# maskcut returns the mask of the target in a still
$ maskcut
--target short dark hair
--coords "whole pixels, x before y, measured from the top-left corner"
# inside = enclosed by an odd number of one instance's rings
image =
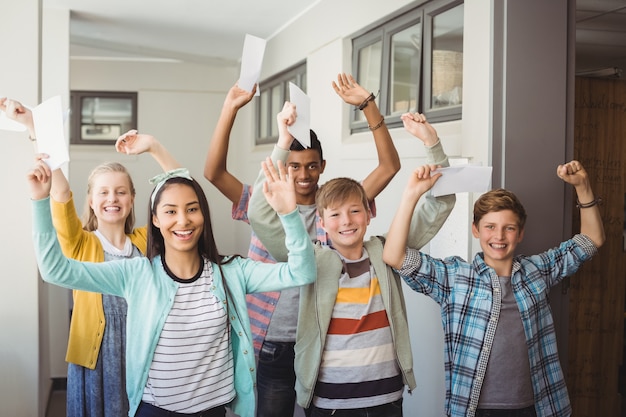
[[[308,149],[313,149],[317,151],[320,157],[320,161],[324,161],[323,155],[322,146],[316,134],[313,130],[310,130],[310,140],[311,144],[310,148],[304,147],[295,137],[290,147],[290,151],[302,151]]]
[[[482,217],[488,213],[493,212],[497,212],[505,210],[511,210],[518,218],[518,225],[520,229],[524,229],[525,223],[527,216],[524,207],[514,193],[505,189],[500,188],[500,189],[491,190],[481,195],[474,205],[473,225],[477,226]]]

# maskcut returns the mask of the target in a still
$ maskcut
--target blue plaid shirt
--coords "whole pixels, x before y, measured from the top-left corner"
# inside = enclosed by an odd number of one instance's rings
[[[412,289],[428,296],[440,305],[445,347],[446,413],[450,416],[462,417],[475,415],[481,388],[493,342],[500,312],[501,291],[498,276],[492,268],[485,264],[482,253],[478,253],[471,264],[458,257],[436,259],[414,249],[407,249],[403,266],[398,272]],[[571,407],[557,351],[556,335],[548,297],[550,288],[558,283],[565,277],[574,274],[584,262],[597,253],[597,248],[586,235],[577,235],[555,248],[534,256],[518,256],[514,258],[511,277],[512,287],[522,320],[527,343],[536,410],[538,417],[571,415]]]

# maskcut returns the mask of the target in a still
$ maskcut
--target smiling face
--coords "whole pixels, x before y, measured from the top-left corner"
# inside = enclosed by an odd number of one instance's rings
[[[478,238],[482,250],[484,254],[485,263],[495,269],[497,274],[501,276],[510,276],[512,267],[512,260],[515,254],[515,250],[518,244],[522,241],[524,232],[520,226],[519,218],[511,209],[485,213],[480,220],[472,225],[473,237]]]
[[[152,224],[160,230],[166,252],[190,253],[196,255],[198,251],[198,242],[202,235],[204,226],[204,219],[197,194],[191,186],[185,184],[176,183],[166,185],[163,189],[152,216]]]
[[[328,235],[334,248],[345,258],[354,260],[358,259],[362,256],[363,242],[371,216],[368,208],[364,206],[362,199],[357,195],[352,195],[342,201],[327,207],[323,209],[321,221],[322,226]]]
[[[103,172],[93,177],[88,198],[88,204],[98,221],[99,228],[108,225],[116,225],[121,224],[123,228],[127,218],[130,214],[134,203],[134,197],[132,193],[132,187],[127,174],[120,172]]]
[[[316,150],[312,149],[297,151],[291,151],[287,159],[287,166],[293,168],[293,173],[295,181],[296,200],[297,204],[307,205],[314,204],[317,187],[320,176],[323,172],[325,167],[325,161],[320,160],[320,155]]]

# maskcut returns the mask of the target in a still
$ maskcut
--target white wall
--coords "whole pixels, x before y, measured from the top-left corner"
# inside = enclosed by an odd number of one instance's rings
[[[42,101],[54,96],[60,95],[65,109],[69,107],[69,10],[65,8],[46,8],[43,10],[42,29],[43,36],[42,43]],[[49,362],[50,378],[62,378],[67,376],[67,365],[64,360],[69,332],[69,318],[68,307],[71,302],[71,291],[57,286],[43,284],[41,288],[46,291],[46,297],[39,297],[42,301],[42,309],[46,314],[41,318],[42,329],[47,330],[47,344],[41,347],[49,354],[46,358]],[[44,311],[44,300],[48,305]],[[42,326],[46,321],[49,326]]]
[[[29,193],[26,186],[25,175],[33,160],[33,149],[25,134],[0,131],[0,141],[3,145],[3,151],[0,156],[0,182],[4,200],[1,206],[0,225],[3,234],[0,261],[2,268],[3,289],[0,293],[0,332],[2,336],[0,344],[0,402],[3,415],[30,417],[40,415],[42,403],[40,382],[39,323],[39,281],[32,247]],[[0,96],[22,97],[25,102],[36,103],[40,93],[39,67],[40,63],[39,48],[39,2],[35,0],[3,3],[0,24],[3,34],[0,38],[0,48],[3,52],[0,82]]]

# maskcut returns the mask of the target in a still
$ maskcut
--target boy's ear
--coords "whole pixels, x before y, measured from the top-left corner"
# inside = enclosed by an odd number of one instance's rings
[[[326,160],[322,160],[321,162],[320,169],[320,174],[322,174],[324,172],[326,164]]]
[[[474,223],[472,223],[472,233],[475,238],[479,238],[479,232],[476,224]]]
[[[519,243],[523,240],[524,234],[524,229],[521,229],[519,235],[518,239],[518,243]]]

